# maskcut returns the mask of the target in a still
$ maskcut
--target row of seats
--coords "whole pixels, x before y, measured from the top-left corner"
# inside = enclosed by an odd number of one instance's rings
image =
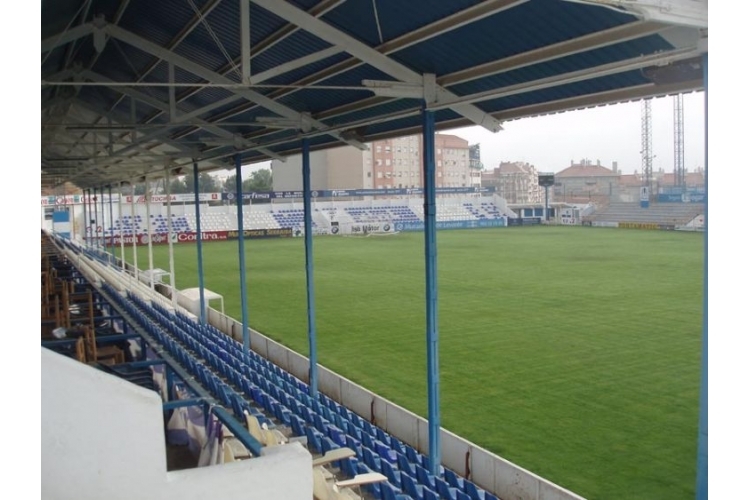
[[[111,236],[122,234],[128,235],[133,233],[140,234],[148,232],[148,225],[143,223],[143,219],[140,215],[134,216],[125,215],[115,220],[114,224],[104,231]],[[151,234],[167,234],[169,231],[169,217],[159,214],[152,214],[150,217]],[[186,216],[180,215],[172,214],[172,232],[192,232],[192,227]]]
[[[384,207],[345,207],[341,210],[335,207],[313,210],[325,214],[327,219],[342,222],[366,223],[399,222],[422,222],[421,210],[417,211],[406,205],[395,205]],[[247,209],[243,209],[243,225],[245,229],[281,228],[283,227],[302,228],[304,224],[304,213],[302,209],[283,209],[270,212]],[[480,206],[468,202],[461,205],[438,205],[437,221],[446,221],[500,219],[503,215],[494,203],[482,202]],[[201,213],[201,230],[207,231],[236,230],[238,226],[235,215],[228,213]],[[105,231],[112,235],[129,234],[134,233],[139,234],[147,233],[147,229],[140,216],[124,216],[115,221],[114,225]],[[173,215],[172,231],[177,232],[192,232],[197,225],[195,215],[189,214],[178,216]],[[163,234],[168,232],[167,218],[161,215],[152,215],[151,232],[155,234]],[[314,217],[313,228],[318,227]]]
[[[176,314],[154,305],[140,304],[141,309],[149,314],[151,320],[160,323],[184,348],[175,347],[175,340],[169,339],[164,340],[180,358],[184,358],[191,371],[200,370],[190,358],[178,353],[185,348],[222,377],[208,376],[206,382],[225,404],[242,405],[239,390],[275,417],[278,421],[290,427],[296,436],[305,436],[312,452],[321,453],[347,446],[356,452],[356,457],[340,461],[339,467],[349,476],[377,472],[385,474],[389,483],[366,485],[377,498],[397,498],[400,494],[417,499],[442,498],[446,500],[478,499],[492,499],[491,495],[446,469],[437,476],[428,474],[428,458],[322,394],[315,400],[309,397],[306,384],[253,352],[245,353],[237,342],[208,325],[199,325],[182,314]]]

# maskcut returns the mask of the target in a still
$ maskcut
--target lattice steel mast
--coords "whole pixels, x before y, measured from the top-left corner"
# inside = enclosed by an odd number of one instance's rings
[[[681,93],[673,97],[674,119],[674,185],[680,187],[683,193],[686,191],[686,176],[684,160],[684,119],[683,96]]]
[[[641,152],[642,158],[642,162],[643,186],[649,187],[649,193],[652,186],[653,174],[652,162],[653,158],[652,151],[652,135],[651,112],[651,99],[644,99],[642,102],[642,120],[641,127],[642,135],[641,139],[642,143],[642,148]]]

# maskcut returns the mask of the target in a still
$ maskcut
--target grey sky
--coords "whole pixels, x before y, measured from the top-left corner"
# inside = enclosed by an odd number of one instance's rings
[[[491,169],[501,161],[526,161],[536,166],[538,170],[557,172],[569,166],[571,160],[578,161],[586,157],[594,162],[599,159],[603,165],[611,169],[612,161],[617,161],[622,172],[628,174],[641,169],[641,101],[588,109],[571,111],[554,115],[527,118],[504,123],[504,131],[494,134],[479,127],[458,128],[451,132],[473,143],[481,143],[481,158],[485,168]],[[652,99],[652,136],[653,168],[670,172],[674,171],[673,97]],[[704,93],[684,94],[684,159],[686,168],[691,171],[704,164]]]

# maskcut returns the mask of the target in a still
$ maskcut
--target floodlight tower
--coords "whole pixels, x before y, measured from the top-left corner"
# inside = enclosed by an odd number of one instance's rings
[[[641,130],[642,134],[641,140],[642,142],[641,156],[642,154],[642,165],[643,183],[641,189],[641,206],[648,207],[651,195],[651,191],[653,175],[652,162],[653,158],[652,151],[652,135],[651,112],[651,99],[643,99],[642,104]]]
[[[683,195],[686,191],[686,177],[684,159],[684,119],[683,96],[681,93],[673,97],[674,121],[674,185],[681,188]]]

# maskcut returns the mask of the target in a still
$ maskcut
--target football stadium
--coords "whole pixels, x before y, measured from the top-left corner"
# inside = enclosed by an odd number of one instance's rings
[[[701,1],[671,0],[667,9],[647,1],[502,0],[443,2],[233,0],[133,1],[68,0],[42,5],[42,372],[42,498],[185,498],[527,500],[707,498],[706,278],[707,190],[705,179],[692,185],[686,169],[658,181],[645,152],[643,174],[626,182],[614,164],[601,191],[592,177],[569,173],[604,168],[583,161],[565,176],[533,172],[530,188],[517,172],[510,181],[537,194],[523,201],[501,181],[476,183],[458,170],[475,158],[444,131],[473,124],[502,135],[502,122],[601,105],[707,91],[707,5]],[[225,170],[241,180],[243,166],[271,161],[274,189],[201,189],[204,176]]]

